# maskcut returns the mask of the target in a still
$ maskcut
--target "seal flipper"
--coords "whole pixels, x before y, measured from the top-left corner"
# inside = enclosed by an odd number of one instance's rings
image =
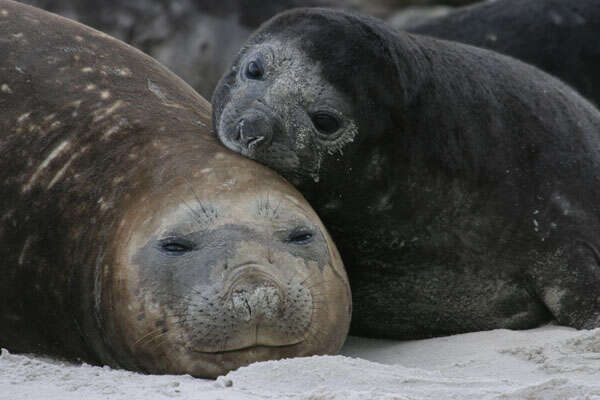
[[[591,329],[600,327],[600,253],[596,247],[587,241],[577,240],[563,250],[559,251],[559,257],[550,262],[555,265],[550,266],[545,263],[536,265],[531,272],[536,292],[559,324],[574,327],[578,329]]]

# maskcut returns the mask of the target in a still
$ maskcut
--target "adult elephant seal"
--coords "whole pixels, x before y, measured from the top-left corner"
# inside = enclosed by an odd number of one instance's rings
[[[223,149],[209,132],[210,105],[179,79],[149,57],[101,33],[40,10],[6,0],[0,1],[0,166],[0,272],[0,345],[14,352],[40,352],[151,373],[187,374],[209,378],[254,361],[336,352],[344,341],[350,317],[350,292],[338,253],[315,213],[295,190],[272,171]]]
[[[484,2],[459,9],[444,17],[434,18],[408,30],[414,33],[423,34],[447,40],[451,40],[486,48],[514,57],[533,65],[563,80],[571,85],[587,98],[600,105],[600,30],[600,5],[597,0],[580,0],[574,1],[552,0],[500,0]]]
[[[600,327],[600,184],[600,113],[570,88],[536,68],[484,49],[397,32],[376,20],[335,11],[301,10],[281,14],[262,27],[246,44],[230,72],[223,77],[213,99],[213,120],[220,139],[228,147],[274,168],[297,186],[324,220],[344,257],[353,293],[354,312],[351,333],[373,336],[411,338],[497,328],[529,329],[554,317],[559,323],[578,328]]]

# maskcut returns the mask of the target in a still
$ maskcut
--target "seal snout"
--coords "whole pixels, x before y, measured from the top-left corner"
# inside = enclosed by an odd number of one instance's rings
[[[284,297],[283,290],[275,278],[266,272],[254,267],[248,267],[234,278],[232,282],[230,291],[232,311],[233,315],[240,321],[247,323],[253,323],[268,324],[278,318],[283,312]]]
[[[246,322],[256,321],[267,322],[274,320],[277,316],[281,314],[281,292],[270,282],[264,282],[254,285],[244,285],[234,288],[232,296],[233,311],[238,318]]]
[[[272,136],[272,126],[265,114],[260,112],[251,111],[244,114],[237,123],[234,128],[230,139],[243,150],[250,150],[254,151],[270,143]]]

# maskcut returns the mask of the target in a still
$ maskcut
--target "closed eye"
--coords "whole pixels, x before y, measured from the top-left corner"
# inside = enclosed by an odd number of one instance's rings
[[[289,234],[285,241],[292,244],[298,245],[302,245],[310,243],[313,239],[314,235],[311,231],[303,229],[295,230]]]
[[[194,243],[184,238],[176,237],[170,237],[159,241],[158,248],[161,252],[170,255],[181,255],[190,251],[193,251],[196,247]]]

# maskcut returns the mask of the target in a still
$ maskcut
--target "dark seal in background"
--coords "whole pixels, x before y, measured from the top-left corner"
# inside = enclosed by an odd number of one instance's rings
[[[483,2],[469,7],[459,8],[446,16],[429,20],[408,30],[412,32],[464,43],[493,50],[519,59],[536,66],[568,83],[597,105],[600,105],[600,3],[594,0],[565,1],[561,0],[499,0]]]

